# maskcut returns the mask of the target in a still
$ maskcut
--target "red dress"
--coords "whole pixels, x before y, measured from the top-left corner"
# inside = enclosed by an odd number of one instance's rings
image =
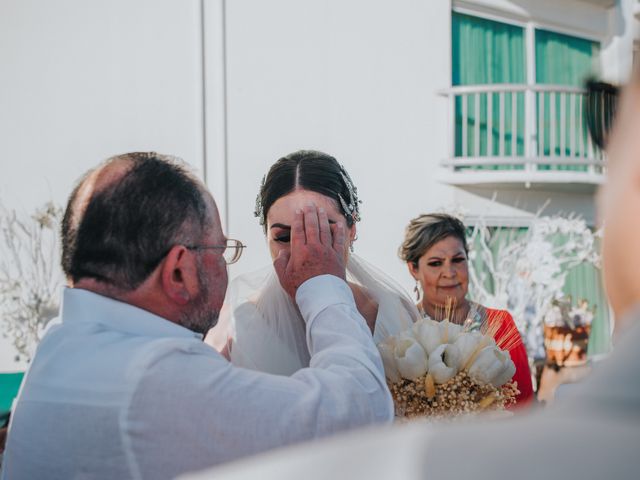
[[[512,380],[517,382],[517,386],[520,392],[516,398],[516,406],[523,406],[532,402],[534,395],[527,353],[524,344],[521,339],[517,346],[513,347],[509,352],[512,360],[515,364],[516,370]],[[486,308],[487,313],[487,317],[491,321],[499,320],[502,324],[494,335],[497,344],[500,345],[500,339],[514,331],[517,332],[517,328],[510,313],[506,311]]]

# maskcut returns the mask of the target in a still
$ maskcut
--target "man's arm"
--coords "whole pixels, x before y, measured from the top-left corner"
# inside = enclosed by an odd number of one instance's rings
[[[132,447],[143,474],[152,475],[158,471],[202,468],[246,455],[358,426],[389,421],[393,418],[393,404],[386,384],[382,363],[365,321],[358,311],[350,289],[344,280],[344,230],[334,226],[331,232],[325,213],[307,206],[292,226],[292,252],[276,261],[276,268],[285,289],[294,295],[306,324],[308,348],[311,354],[310,367],[300,370],[290,377],[265,374],[232,366],[206,345],[191,341],[188,353],[182,345],[174,350],[158,352],[157,357],[142,355],[147,360],[135,370],[142,372],[137,392],[132,399],[129,417],[147,433],[141,434],[131,427]],[[156,455],[148,454],[156,448]]]
[[[123,425],[135,462],[143,477],[153,477],[162,471],[176,475],[187,470],[196,470],[266,450],[360,426],[391,421],[393,417],[393,405],[385,380],[382,364],[364,320],[358,313],[350,290],[344,281],[332,276],[321,276],[308,281],[300,287],[297,296],[308,326],[311,366],[297,372],[291,377],[267,374],[233,366],[207,345],[196,341],[176,341],[174,346],[168,344],[155,354],[140,353],[145,362],[135,367],[141,376]]]

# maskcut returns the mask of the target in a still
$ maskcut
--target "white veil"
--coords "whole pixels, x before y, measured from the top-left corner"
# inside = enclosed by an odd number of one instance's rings
[[[310,357],[306,342],[305,324],[296,305],[282,288],[272,265],[258,271],[240,276],[230,284],[218,325],[210,332],[208,340],[220,351],[230,338],[228,356],[235,365],[274,374],[289,375],[309,365]],[[376,343],[407,328],[421,316],[412,300],[390,277],[352,253],[347,264],[347,280],[351,285],[360,287],[361,291],[378,305],[378,310],[373,338]]]

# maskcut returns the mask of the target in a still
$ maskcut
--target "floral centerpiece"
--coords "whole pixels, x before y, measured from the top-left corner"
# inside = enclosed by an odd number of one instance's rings
[[[515,398],[518,393],[517,384],[511,380],[515,372],[515,366],[509,355],[509,350],[517,345],[520,338],[517,334],[502,336],[499,346],[493,338],[502,324],[499,318],[485,319],[480,326],[471,330],[467,321],[463,326],[445,319],[441,321],[422,319],[412,325],[412,327],[382,341],[378,346],[384,364],[385,372],[396,410],[396,416],[408,418],[425,416],[439,418],[470,414],[488,410],[502,410],[515,403]]]
[[[551,307],[544,316],[544,344],[546,352],[546,364],[556,369],[566,366],[579,366],[587,363],[588,344],[594,313],[585,299],[581,300],[577,306],[572,306],[571,297],[553,300]]]

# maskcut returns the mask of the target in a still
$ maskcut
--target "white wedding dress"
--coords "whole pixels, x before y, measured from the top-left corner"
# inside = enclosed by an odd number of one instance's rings
[[[296,305],[281,287],[273,267],[269,266],[261,270],[238,277],[230,284],[218,324],[208,335],[207,341],[229,358],[234,365],[273,374],[290,375],[298,370],[309,366],[310,356],[307,346],[305,324]],[[351,255],[347,267],[347,282],[359,287],[378,307],[373,337],[376,344],[388,336],[396,334],[407,328],[421,316],[409,297],[387,276],[356,256]]]

